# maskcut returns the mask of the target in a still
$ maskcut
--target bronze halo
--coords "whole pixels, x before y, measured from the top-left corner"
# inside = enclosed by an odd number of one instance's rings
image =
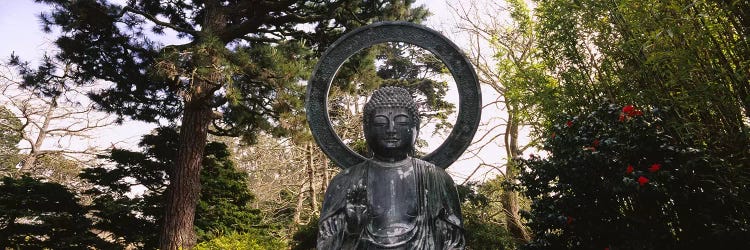
[[[380,22],[358,28],[342,36],[325,51],[316,66],[307,87],[306,106],[307,118],[313,137],[326,155],[337,165],[342,168],[347,168],[363,162],[366,158],[358,154],[345,145],[333,130],[328,113],[327,101],[331,83],[341,65],[351,56],[362,49],[381,43],[390,42],[402,42],[412,44],[425,49],[436,55],[449,69],[457,85],[459,96],[459,110],[456,123],[447,139],[435,150],[421,158],[445,169],[458,159],[470,144],[477,130],[481,117],[481,92],[477,77],[472,65],[456,45],[438,32],[423,26],[407,22]]]

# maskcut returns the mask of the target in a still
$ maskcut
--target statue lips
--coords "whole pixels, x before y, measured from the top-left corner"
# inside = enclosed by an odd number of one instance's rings
[[[399,147],[399,143],[401,140],[397,137],[389,137],[384,139],[385,145],[388,147]]]

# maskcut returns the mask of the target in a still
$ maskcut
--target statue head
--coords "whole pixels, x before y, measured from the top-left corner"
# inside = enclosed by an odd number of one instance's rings
[[[411,95],[406,89],[398,87],[382,87],[374,92],[370,99],[364,106],[363,127],[367,143],[377,159],[388,161],[392,161],[404,159],[408,154],[414,150],[420,122],[418,108]]]

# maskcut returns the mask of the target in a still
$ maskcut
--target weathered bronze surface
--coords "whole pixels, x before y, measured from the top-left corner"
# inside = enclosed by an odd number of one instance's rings
[[[411,94],[405,89],[397,87],[386,87],[376,90],[364,109],[363,122],[366,141],[373,153],[373,158],[345,169],[332,180],[326,193],[319,223],[318,249],[461,249],[464,245],[462,220],[457,192],[451,177],[444,170],[428,162],[412,157],[419,127],[419,116]]]
[[[435,31],[414,24],[401,22],[386,22],[363,27],[343,36],[328,49],[319,63],[308,86],[307,112],[311,129],[316,140],[326,154],[343,169],[331,182],[326,192],[319,224],[318,249],[464,249],[464,243],[462,219],[457,191],[452,179],[444,169],[457,159],[470,143],[479,122],[481,97],[473,68],[459,51],[456,46]],[[448,139],[436,150],[422,159],[414,158],[413,154],[419,126],[419,114],[411,95],[406,89],[395,87],[386,87],[376,90],[364,108],[363,127],[367,144],[373,153],[373,157],[368,159],[357,154],[343,144],[331,127],[326,105],[328,92],[333,76],[344,61],[355,52],[375,44],[390,41],[405,42],[414,44],[429,50],[438,56],[452,72],[459,88],[460,103],[457,122]]]

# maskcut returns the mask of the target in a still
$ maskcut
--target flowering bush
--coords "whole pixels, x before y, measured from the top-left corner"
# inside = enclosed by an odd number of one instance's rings
[[[711,248],[741,244],[746,245],[750,230],[747,190],[721,179],[732,176],[732,171],[743,166],[733,166],[725,159],[711,156],[701,150],[681,146],[662,130],[662,122],[657,109],[647,112],[631,105],[625,107],[605,104],[593,112],[576,116],[561,116],[550,129],[543,147],[551,156],[544,158],[534,156],[520,160],[522,169],[520,189],[533,200],[531,208],[525,215],[536,238],[526,247],[548,249],[681,249]]]

